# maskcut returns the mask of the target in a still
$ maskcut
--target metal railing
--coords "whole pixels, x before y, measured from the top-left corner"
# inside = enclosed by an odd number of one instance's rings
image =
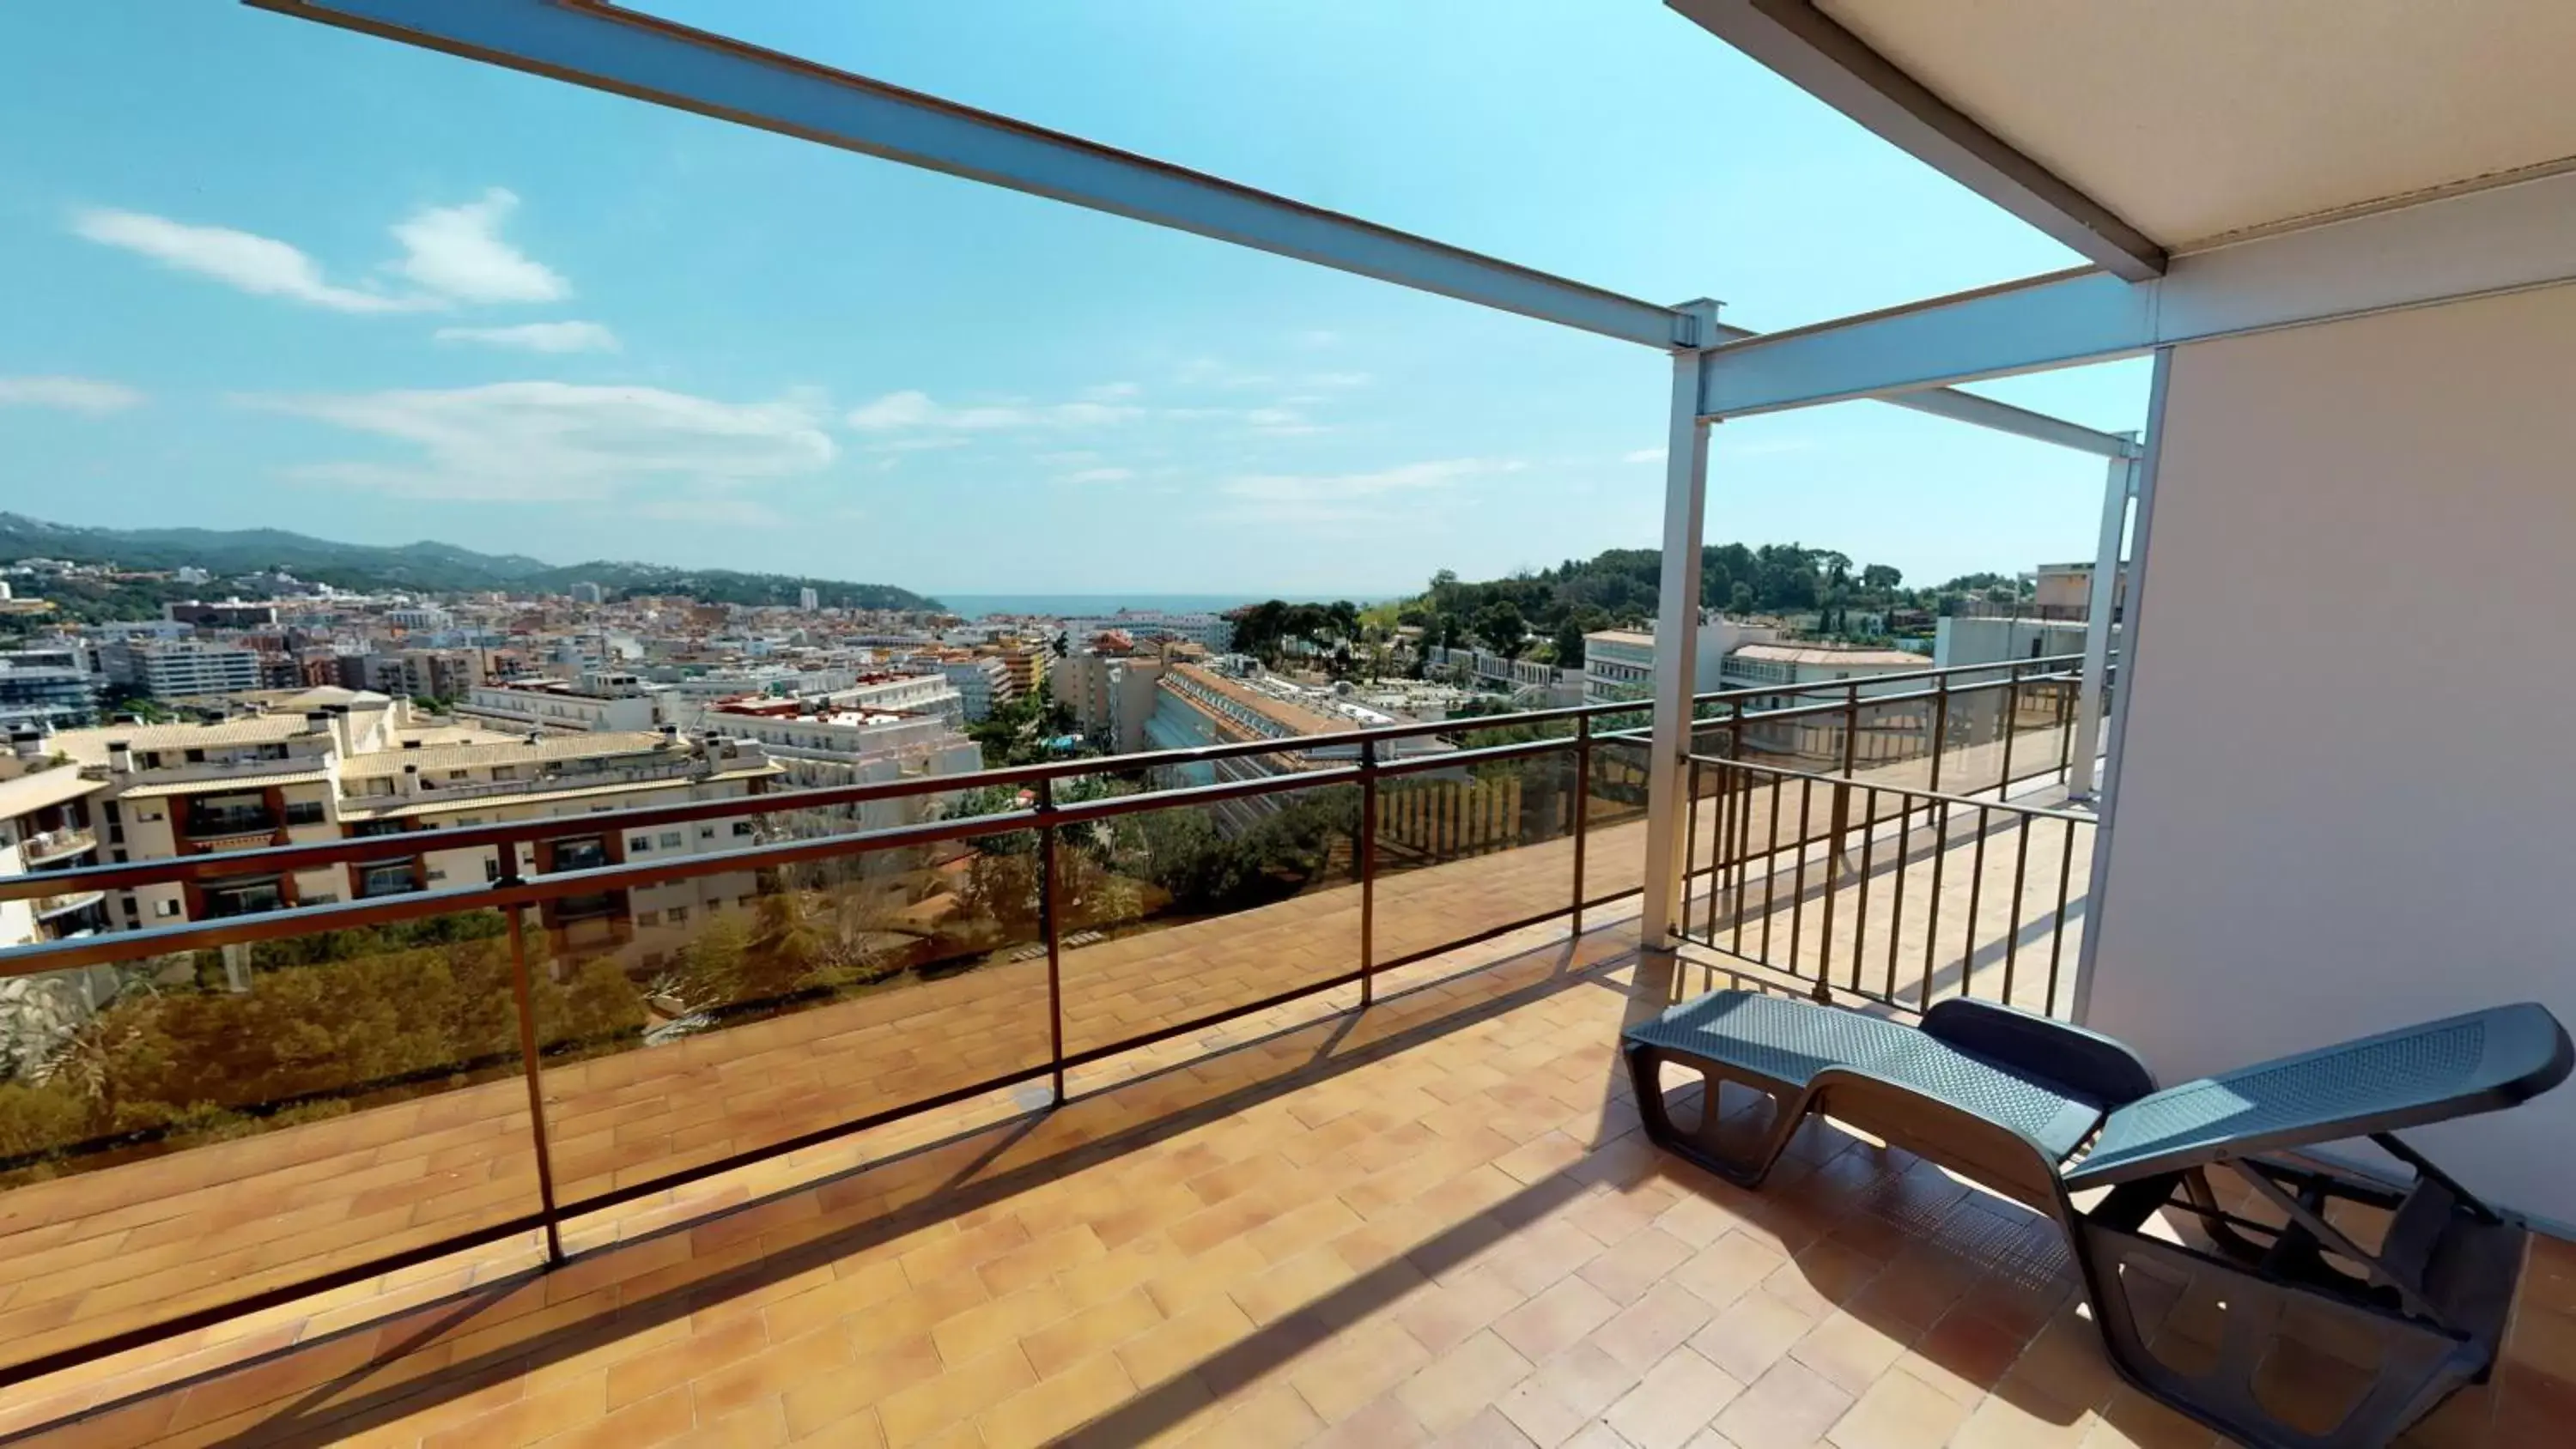
[[[474,938],[504,947],[445,946],[452,975],[479,960],[507,987],[511,1042],[489,1039],[364,1080],[333,1081],[227,1107],[237,1121],[352,1111],[512,1075],[525,1077],[535,1180],[528,1208],[204,1304],[178,1304],[153,1322],[14,1360],[0,1348],[0,1384],[20,1380],[530,1231],[561,1261],[561,1222],[972,1098],[1038,1083],[1061,1104],[1068,1070],[1351,986],[1364,1010],[1388,970],[1558,919],[1579,936],[1587,913],[1639,891],[1624,856],[1598,881],[1603,834],[1643,817],[1645,710],[1615,703],[929,777],[309,843],[0,878],[0,899],[383,863],[391,844],[426,853],[488,848],[498,857],[496,880],[45,943],[0,952],[0,978],[111,966],[239,994],[256,988],[255,948],[286,952],[273,971],[334,969],[321,944],[464,917],[500,923]],[[722,878],[756,883],[738,898],[834,899],[814,882],[912,881],[963,863],[1027,888],[1044,957],[1044,1047],[964,1081],[917,1074],[881,1101],[854,1094],[834,1117],[722,1154],[567,1177],[548,1127],[548,1074],[677,1039],[721,1045],[727,1027],[860,1000],[905,982],[983,981],[1034,955],[989,930],[960,954],[801,976],[740,999],[687,1000],[608,1029],[566,1027],[567,1000],[595,981],[571,933],[607,929],[622,949],[642,949],[636,893]],[[1249,982],[1230,998],[1130,1028],[1070,1030],[1066,951],[1210,917],[1141,907],[1103,923],[1097,888],[1116,877],[1121,823],[1191,811],[1249,830],[1300,801],[1321,804],[1293,851],[1304,874],[1282,898],[1338,886],[1356,891],[1356,937],[1345,961]],[[1879,677],[1868,688],[1932,681],[1933,689],[1848,697],[1844,705],[1748,712],[1749,699],[1807,692],[1779,687],[1699,696],[1703,724],[1749,741],[1784,719],[1932,697],[1952,702],[2031,692],[2049,660]],[[788,818],[788,830],[735,849],[532,873],[520,861],[523,844],[755,816]],[[1567,842],[1564,861],[1541,855],[1501,908],[1462,916],[1446,897],[1414,893],[1414,872],[1429,866],[1498,871],[1513,853],[1489,854],[1506,837],[1519,848]],[[35,1154],[47,1172],[185,1150],[190,1118],[64,1141]],[[885,828],[842,831],[850,806],[911,798],[925,811],[1002,800],[996,807]],[[1268,757],[1307,756],[1304,767],[1207,783],[1173,783],[1191,768]],[[1416,793],[1425,781],[1454,782],[1446,825],[1425,831]],[[1391,742],[1439,735],[1455,748],[1390,760]],[[1318,747],[1348,748],[1356,763],[1314,768]],[[632,991],[654,1003],[686,993],[652,982]],[[1025,879],[1001,868],[1017,850],[1035,866]],[[1388,926],[1390,906],[1409,912],[1410,930]],[[1495,799],[1510,801],[1511,822],[1494,825]],[[1401,822],[1381,813],[1401,792]],[[0,1156],[0,1173],[30,1160]],[[1509,775],[1517,788],[1481,788]]]
[[[2060,1016],[2070,1007],[2095,817],[2086,811],[2006,798],[2016,787],[2063,776],[2075,750],[2076,681],[2070,676],[2013,671],[1991,713],[1973,710],[1945,679],[1926,695],[1845,696],[1844,701],[1751,717],[1696,736],[1690,767],[1687,879],[1704,889],[1682,912],[1686,940],[1805,982],[1820,1001],[1838,992],[1917,1012],[1946,996],[1981,996]],[[1748,757],[1752,735],[1795,720],[1829,722],[1840,758],[1821,769],[1801,769]]]

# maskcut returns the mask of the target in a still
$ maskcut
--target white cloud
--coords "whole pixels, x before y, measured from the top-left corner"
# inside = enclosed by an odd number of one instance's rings
[[[227,228],[191,225],[148,214],[108,209],[87,209],[74,214],[73,231],[84,238],[144,255],[171,267],[208,276],[255,295],[279,296],[344,312],[373,313],[416,310],[442,305],[433,298],[391,296],[329,284],[318,264],[294,246],[267,237]]]
[[[1339,334],[1329,329],[1308,329],[1292,334],[1291,340],[1301,346],[1311,348],[1323,348],[1330,347],[1338,343],[1340,338]]]
[[[1667,455],[1666,449],[1660,446],[1629,451],[1622,455],[1621,462],[1633,464],[1662,463]]]
[[[441,342],[470,342],[549,354],[620,350],[621,344],[612,330],[602,324],[586,321],[560,321],[489,327],[441,327],[433,336]]]
[[[1037,405],[1015,403],[959,406],[942,404],[919,390],[904,390],[884,395],[854,409],[844,418],[848,426],[864,432],[895,432],[915,430],[978,432],[1020,429],[1096,427],[1131,420],[1146,415],[1142,407],[1093,401]]]
[[[738,404],[652,388],[587,386],[553,381],[523,381],[447,390],[396,390],[370,393],[239,397],[241,405],[308,418],[417,449],[418,460],[402,465],[350,460],[304,465],[289,474],[302,480],[407,496],[462,501],[603,501],[619,498],[639,482],[655,478],[709,486],[808,475],[827,467],[838,454],[812,399],[797,396],[774,402]]]
[[[1254,474],[1237,476],[1220,485],[1222,494],[1241,501],[1230,516],[1240,520],[1297,523],[1341,522],[1384,517],[1395,498],[1450,488],[1465,479],[1519,471],[1524,465],[1514,460],[1459,458],[1414,463],[1376,471],[1335,474]]]
[[[1134,398],[1141,394],[1142,389],[1134,382],[1115,382],[1086,388],[1078,395],[1086,401],[1099,402],[1119,402]]]
[[[572,293],[567,280],[498,237],[501,222],[518,206],[518,197],[503,188],[492,188],[478,201],[452,207],[425,207],[391,229],[406,254],[392,269],[437,293],[469,302],[540,302],[560,300]]]
[[[1248,409],[1242,416],[1244,422],[1256,433],[1268,436],[1285,436],[1317,433],[1325,430],[1322,425],[1313,423],[1294,409],[1278,407]]]
[[[1063,476],[1057,481],[1076,484],[1123,481],[1134,477],[1132,470],[1124,467],[1107,466],[1083,468]]]
[[[136,389],[115,382],[61,375],[0,376],[0,406],[24,406],[43,407],[100,416],[131,408],[144,402],[144,395]]]
[[[88,208],[74,212],[71,230],[87,239],[140,254],[172,267],[213,278],[253,295],[276,296],[352,314],[441,310],[457,303],[557,301],[572,294],[568,280],[500,238],[499,226],[519,202],[513,193],[494,187],[479,200],[454,207],[425,207],[390,228],[403,253],[388,269],[427,290],[396,295],[367,285],[352,287],[329,282],[320,264],[290,242],[232,228],[189,224],[150,214],[107,208]]]

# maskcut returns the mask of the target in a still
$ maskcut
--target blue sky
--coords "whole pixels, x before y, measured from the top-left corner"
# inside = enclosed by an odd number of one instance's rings
[[[0,506],[72,523],[273,526],[376,544],[428,538],[563,561],[605,557],[818,574],[942,591],[1394,593],[1446,566],[1474,578],[1656,540],[1667,362],[1642,349],[1116,219],[210,0],[1,8],[0,167]],[[2070,255],[1646,0],[1492,0],[1467,11],[1444,0],[732,5],[664,1],[669,16],[1661,302],[1713,294],[1741,326],[1783,327],[2071,265]],[[1923,580],[2089,553],[2102,474],[2095,460],[1863,403],[1724,424],[1713,453],[1709,537],[1831,545]],[[1996,394],[2109,429],[2138,425],[2145,368],[2128,363],[1996,383]]]

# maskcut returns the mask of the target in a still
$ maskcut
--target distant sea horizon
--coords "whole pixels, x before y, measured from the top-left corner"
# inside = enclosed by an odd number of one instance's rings
[[[978,594],[929,591],[928,596],[938,599],[951,612],[970,620],[995,615],[1037,615],[1059,617],[1109,616],[1121,610],[1181,612],[1218,612],[1276,598],[1292,602],[1330,602],[1343,596],[1363,605],[1385,596],[1322,595],[1307,593],[1202,594],[1190,593],[1090,593]]]

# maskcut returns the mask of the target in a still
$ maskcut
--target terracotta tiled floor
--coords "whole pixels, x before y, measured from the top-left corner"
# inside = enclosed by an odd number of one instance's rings
[[[1764,1193],[1734,1191],[1645,1147],[1612,1048],[1623,1018],[1699,981],[1637,980],[1616,926],[1577,944],[1497,944],[1400,972],[1364,1015],[1306,1002],[1197,1056],[1105,1063],[1080,1075],[1071,1104],[1044,1115],[970,1106],[948,1121],[747,1170],[700,1199],[575,1229],[576,1260],[547,1275],[506,1254],[267,1317],[210,1340],[64,1375],[0,1401],[34,1444],[778,1444],[996,1446],[1047,1443],[1688,1446],[1705,1449],[2208,1445],[2212,1437],[2118,1384],[2078,1311],[2067,1257],[2044,1224],[1917,1161],[1826,1127],[1809,1134]],[[2563,1444],[2576,1386],[2549,1371],[2576,1367],[2576,1250],[2545,1243],[2531,1261],[2506,1363],[2492,1386],[2461,1395],[2418,1432],[2423,1445]]]

